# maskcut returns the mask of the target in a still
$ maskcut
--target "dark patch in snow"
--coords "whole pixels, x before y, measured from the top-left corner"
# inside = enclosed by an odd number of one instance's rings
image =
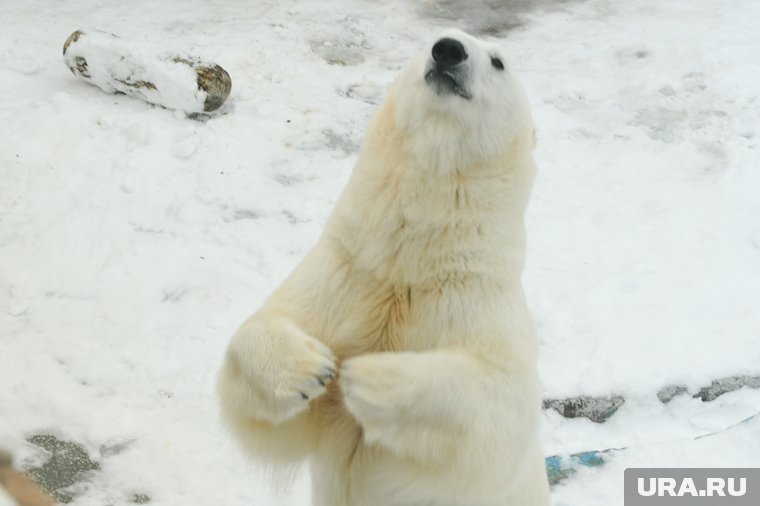
[[[186,113],[186,118],[191,120],[196,121],[203,123],[207,122],[212,116],[211,114],[205,113],[191,112],[193,113]]]
[[[99,449],[101,456],[106,457],[120,454],[127,450],[132,444],[136,442],[136,439],[130,439],[126,440],[107,445],[105,444],[101,445]]]
[[[679,139],[680,135],[676,132],[676,128],[688,119],[688,113],[684,110],[675,110],[659,106],[655,106],[650,108],[639,110],[633,120],[628,123],[632,126],[637,126],[643,128],[651,139],[669,144]]]
[[[379,87],[374,87],[370,85],[357,83],[348,85],[345,89],[337,89],[336,91],[338,95],[342,97],[361,101],[368,104],[373,105],[379,104],[384,90]]]
[[[745,387],[756,389],[760,388],[760,376],[738,375],[713,380],[709,386],[701,388],[697,393],[692,396],[706,402],[712,401],[722,395],[739,389]],[[683,385],[668,385],[659,390],[657,394],[660,401],[664,403],[668,403],[676,396],[688,394],[688,388]]]
[[[605,421],[616,412],[618,408],[624,404],[625,400],[622,396],[615,395],[610,397],[594,397],[582,396],[574,398],[564,399],[547,399],[543,401],[543,405],[544,409],[552,409],[564,417],[571,418],[585,417],[596,423],[601,423]]]
[[[279,173],[272,176],[273,179],[284,186],[291,186],[295,183],[299,183],[304,181],[304,177],[299,174],[290,175],[286,174]]]
[[[619,63],[622,65],[630,63],[647,58],[651,56],[651,52],[647,49],[633,48],[621,48],[614,53],[617,58]]]
[[[242,220],[253,220],[261,218],[263,215],[261,212],[253,209],[235,209],[233,215],[233,220],[237,221]]]
[[[287,219],[290,224],[292,225],[296,225],[299,223],[304,223],[309,221],[311,220],[305,219],[300,219],[292,212],[288,210],[283,210],[282,213]]]
[[[688,393],[687,387],[683,385],[667,385],[659,390],[657,394],[658,399],[663,403],[667,403],[671,401],[674,397]]]
[[[167,302],[176,303],[181,301],[184,297],[191,290],[186,287],[170,291],[164,291],[163,295],[162,302]]]
[[[425,17],[440,18],[475,35],[501,36],[528,23],[527,14],[536,11],[560,10],[565,5],[577,2],[579,0],[477,0],[473,1],[457,0],[439,0],[434,2],[421,2],[420,14]]]
[[[684,75],[682,79],[684,88],[687,92],[698,93],[706,90],[707,86],[705,82],[705,75],[700,72],[691,72]]]
[[[48,434],[38,434],[26,439],[31,443],[48,451],[52,455],[42,466],[29,470],[26,474],[57,501],[61,503],[71,503],[74,498],[73,492],[66,489],[88,479],[91,472],[100,469],[99,463],[90,459],[88,454],[83,447],[76,443],[59,439],[55,436]]]
[[[711,401],[722,395],[739,389],[746,386],[755,389],[760,388],[760,376],[753,376],[743,375],[741,376],[733,376],[719,379],[712,381],[711,386],[701,388],[698,393],[694,395],[694,398],[699,398],[703,401]]]
[[[351,154],[356,152],[359,150],[360,144],[353,140],[331,129],[321,131],[324,136],[325,135],[327,147],[334,150],[339,150],[346,154]]]

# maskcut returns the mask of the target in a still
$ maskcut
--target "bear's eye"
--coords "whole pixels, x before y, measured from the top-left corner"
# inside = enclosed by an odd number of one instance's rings
[[[503,71],[504,67],[503,63],[500,58],[495,57],[491,57],[491,62],[492,66],[501,71]]]

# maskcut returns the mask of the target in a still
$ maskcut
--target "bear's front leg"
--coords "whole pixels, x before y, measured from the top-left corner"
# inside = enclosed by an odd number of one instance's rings
[[[494,395],[494,385],[504,379],[503,374],[466,352],[457,350],[440,350],[431,352],[377,353],[359,356],[346,361],[341,369],[339,381],[347,409],[363,427],[365,443],[383,445],[398,455],[421,461],[441,462],[451,457],[452,451],[461,447],[462,434],[475,428],[479,423],[485,406],[497,407],[495,411],[501,411],[494,403],[503,402]]]
[[[335,359],[330,349],[315,338],[306,334],[289,319],[264,312],[253,316],[240,328],[231,341],[219,379],[218,387],[223,417],[251,455],[275,461],[290,461],[302,458],[310,451],[316,439],[308,411],[310,401],[326,392],[327,385],[336,375]]]

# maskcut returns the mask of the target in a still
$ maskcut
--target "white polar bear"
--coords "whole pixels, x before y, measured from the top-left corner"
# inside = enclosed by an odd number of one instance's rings
[[[299,266],[232,338],[218,384],[223,416],[248,453],[267,462],[287,464],[310,458],[314,506],[546,506],[550,500],[539,435],[540,389],[537,372],[537,338],[521,284],[525,250],[524,213],[534,177],[534,133],[527,100],[515,74],[498,47],[457,31],[447,31],[405,68],[373,120],[356,167],[319,240]]]

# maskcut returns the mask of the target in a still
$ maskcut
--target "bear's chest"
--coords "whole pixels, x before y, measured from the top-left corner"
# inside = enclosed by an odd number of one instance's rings
[[[430,286],[386,283],[373,279],[369,273],[365,273],[364,281],[356,275],[347,283],[345,293],[331,302],[341,306],[342,319],[336,319],[326,325],[331,328],[327,343],[341,360],[362,354],[379,352],[426,351],[446,347],[463,345],[469,341],[474,333],[478,333],[485,322],[495,323],[503,318],[498,316],[501,296],[494,288],[493,283],[475,276],[448,275]]]

